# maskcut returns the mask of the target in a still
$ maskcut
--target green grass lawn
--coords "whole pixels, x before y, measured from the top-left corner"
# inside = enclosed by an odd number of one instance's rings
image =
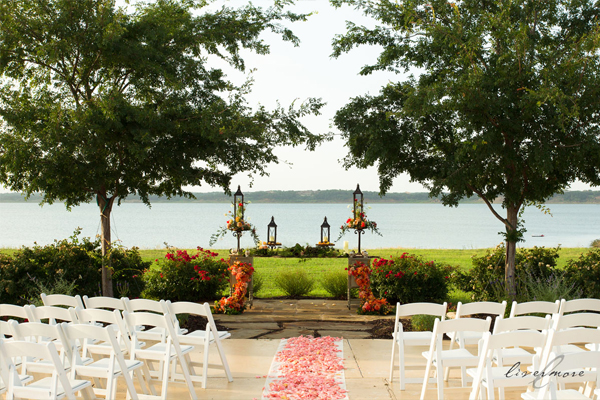
[[[323,274],[332,271],[343,271],[347,266],[347,258],[311,258],[301,259],[295,258],[255,257],[254,266],[257,274],[263,277],[264,283],[258,297],[275,297],[285,295],[282,291],[275,286],[275,276],[281,271],[298,268],[304,270],[311,276],[315,278],[316,284],[311,296],[322,297],[327,297],[328,293],[321,287],[319,283]],[[471,268],[471,257],[475,255],[480,256],[486,253],[487,249],[413,249],[394,248],[390,249],[381,249],[367,250],[370,256],[389,258],[396,258],[405,252],[422,256],[426,259],[461,267],[467,270]],[[589,251],[589,248],[561,248],[559,254],[558,267],[563,268],[569,259],[578,258],[580,254]],[[151,250],[140,250],[143,260],[152,261],[165,257],[166,249],[153,249]],[[218,253],[220,257],[227,258],[229,250],[212,250]],[[0,249],[2,253],[12,254],[17,249]],[[196,249],[188,249],[189,253],[194,253]]]

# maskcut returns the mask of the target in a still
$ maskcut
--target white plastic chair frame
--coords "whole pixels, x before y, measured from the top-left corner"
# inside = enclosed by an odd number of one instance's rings
[[[552,315],[558,313],[560,309],[560,300],[556,300],[555,302],[543,301],[534,301],[519,303],[517,301],[513,301],[510,312],[510,318],[523,315],[532,314],[548,314]]]
[[[156,361],[161,364],[162,371],[159,371],[159,379],[162,380],[162,386],[160,398],[163,400],[167,400],[168,383],[170,379],[169,374],[169,363],[178,361],[191,398],[197,400],[197,396],[194,389],[189,370],[188,361],[185,355],[193,350],[193,346],[180,346],[178,336],[172,323],[170,315],[157,314],[144,312],[139,312],[131,313],[124,311],[123,316],[126,323],[132,333],[130,355],[130,360]],[[158,343],[146,348],[141,348],[138,336],[141,332],[135,328],[143,325],[152,326],[165,330],[167,333],[165,343]],[[149,380],[151,386],[154,380]],[[156,396],[149,397],[147,398],[156,398]]]
[[[480,347],[478,347],[478,355],[473,355],[470,351],[465,348],[447,350],[443,350],[443,338],[444,334],[467,332],[480,332],[483,334],[489,331],[491,323],[491,318],[487,316],[486,320],[479,319],[465,318],[456,319],[441,321],[437,318],[434,325],[433,334],[429,350],[421,354],[427,359],[426,369],[420,399],[424,400],[429,380],[430,371],[432,366],[436,367],[437,377],[437,388],[438,400],[444,399],[444,385],[442,372],[444,368],[457,367],[461,367],[461,380],[463,388],[466,383],[466,367],[476,367],[479,362]],[[482,342],[478,344],[481,346]]]
[[[429,346],[431,343],[433,332],[429,331],[421,332],[404,332],[400,317],[419,315],[430,315],[439,317],[441,321],[445,320],[447,308],[447,302],[442,304],[430,303],[411,303],[402,305],[397,302],[394,329],[392,336],[392,346],[390,368],[389,381],[393,383],[393,376],[395,364],[395,355],[396,347],[398,347],[398,354],[399,374],[400,390],[405,390],[405,383],[421,383],[424,381],[419,378],[406,378],[405,374],[406,366],[404,361],[405,347],[410,346]]]
[[[468,316],[478,314],[485,314],[496,315],[495,320],[503,319],[506,310],[507,302],[503,300],[501,303],[493,302],[476,302],[466,303],[458,302],[457,307],[456,315],[455,319],[459,319]],[[450,345],[450,351],[454,348],[455,344],[458,344],[460,348],[465,348],[466,345],[471,345],[478,344],[483,337],[483,332],[461,332],[458,334],[452,333],[449,335],[451,340]],[[449,374],[449,370],[446,370],[444,376],[444,380],[448,381]]]
[[[494,335],[507,332],[520,331],[533,331],[538,332],[547,331],[551,328],[552,322],[551,316],[547,314],[545,318],[527,315],[519,316],[496,320],[493,332]],[[513,347],[503,349],[500,362],[504,362],[504,364],[513,364],[518,362],[522,364],[532,364],[533,360],[534,354],[520,347],[516,342]],[[498,354],[493,354],[493,362],[498,363],[499,361]],[[545,344],[544,343],[539,346],[541,352]]]
[[[0,317],[17,318],[23,320],[29,320],[29,315],[27,311],[28,305],[24,306],[19,306],[11,304],[0,304]]]
[[[84,305],[80,296],[78,295],[72,296],[60,294],[55,294],[47,295],[42,292],[41,297],[44,306],[63,306],[67,308],[71,307],[75,308],[77,307],[84,308]]]
[[[102,326],[110,324],[118,335],[118,341],[120,344],[121,351],[126,354],[131,347],[130,337],[131,335],[127,327],[120,311],[116,309],[111,311],[103,309],[83,309],[78,308],[74,309],[71,309],[80,324],[89,324]],[[95,350],[99,351],[103,348],[99,347]],[[106,355],[107,353],[102,353]]]
[[[203,360],[201,364],[203,371],[201,377],[193,374],[194,368],[199,363],[190,362],[190,368],[192,371],[191,379],[196,382],[201,382],[202,388],[206,388],[208,367],[212,368],[223,369],[230,383],[233,379],[221,341],[230,337],[230,333],[226,331],[218,331],[209,304],[207,303],[201,304],[189,302],[180,302],[160,301],[163,307],[164,313],[172,315],[177,323],[175,327],[180,344],[196,346],[203,349]],[[195,315],[205,317],[208,321],[204,330],[197,330],[186,334],[180,328],[176,315],[184,314]],[[209,349],[211,344],[215,344],[217,348],[221,361],[221,365],[213,364],[208,365],[208,359]],[[181,374],[177,375],[172,372],[176,378],[181,378]]]
[[[546,400],[553,399],[588,400],[592,398],[579,390],[571,389],[564,389],[564,383],[585,383],[594,382],[596,387],[600,387],[600,352],[596,351],[592,351],[578,354],[560,354],[552,352],[549,356],[549,363],[541,366],[546,365],[544,372],[547,372],[540,382],[535,383],[534,387],[536,387],[540,390],[524,393],[520,396],[525,400]]]
[[[95,325],[81,324],[71,325],[65,323],[61,325],[72,351],[71,368],[71,378],[74,379],[78,376],[93,378],[97,383],[94,388],[94,394],[104,395],[106,399],[116,399],[117,380],[120,376],[124,378],[128,394],[132,399],[137,400],[138,396],[134,386],[131,374],[135,372],[143,392],[147,395],[146,384],[141,373],[140,369],[147,368],[143,362],[137,361],[125,360],[117,339],[117,335],[112,326],[100,327]],[[102,358],[91,363],[85,363],[77,350],[79,343],[83,343],[82,350],[83,357],[101,353],[107,353],[108,357]],[[105,389],[97,378],[106,379]],[[102,346],[101,351],[93,351],[92,348]],[[108,347],[109,351],[105,352]]]
[[[52,306],[42,306],[38,307],[31,305],[26,308],[31,322],[43,322],[43,320],[48,320],[47,324],[51,324],[53,325],[57,324],[57,320],[60,320],[64,322],[77,322],[73,320],[73,315],[70,310],[62,307]]]
[[[561,306],[560,304],[559,314],[562,315],[569,313],[588,311],[600,312],[600,299],[590,298],[585,298],[583,299],[579,299],[569,300],[561,299]]]
[[[7,343],[0,340],[0,360],[2,367],[3,379],[7,385],[7,400],[18,398],[53,399],[67,398],[71,400],[76,400],[76,392],[81,392],[85,399],[93,399],[94,395],[89,380],[69,380],[55,347],[51,341],[43,344],[24,341],[14,341]],[[19,378],[16,368],[11,360],[16,357],[27,358],[36,357],[48,361],[53,368],[52,376],[36,380],[26,385]]]
[[[487,397],[491,400],[495,399],[494,389],[498,388],[500,400],[504,398],[504,388],[528,386],[532,383],[534,375],[521,373],[520,361],[504,363],[502,355],[505,350],[510,350],[514,346],[521,346],[535,348],[539,351],[530,358],[534,370],[539,370],[539,361],[542,350],[547,338],[547,331],[540,332],[533,330],[516,330],[511,331],[491,334],[489,332],[484,335],[483,344],[477,369],[470,369],[466,372],[474,378],[469,400],[475,400],[483,386],[487,389]],[[493,365],[492,358],[494,354],[499,355],[496,368]]]
[[[163,307],[159,301],[147,299],[135,299],[131,300],[127,298],[122,298],[123,302],[128,313],[141,312],[150,312],[164,315],[164,311]],[[142,335],[138,335],[139,339],[146,340],[163,341],[166,334],[166,332],[157,327],[148,330],[144,330],[142,326],[137,329],[143,331]],[[176,319],[172,315],[172,322],[174,326],[176,323]],[[188,331],[186,329],[184,333]]]
[[[126,310],[125,305],[123,298],[116,298],[101,296],[93,297],[89,298],[86,294],[83,297],[83,302],[86,309],[97,309],[118,310],[122,311]],[[79,308],[84,308],[83,306]]]

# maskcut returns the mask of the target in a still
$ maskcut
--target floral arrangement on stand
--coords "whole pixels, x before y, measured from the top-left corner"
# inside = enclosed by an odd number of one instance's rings
[[[229,231],[239,235],[243,232],[249,231],[256,246],[260,244],[259,238],[256,232],[256,228],[246,220],[244,220],[244,213],[246,209],[246,205],[250,202],[241,202],[237,204],[233,203],[234,210],[224,214],[229,218],[226,222],[226,226],[220,228],[216,233],[211,236],[209,245],[212,246]]]
[[[359,314],[365,314],[386,315],[390,312],[392,308],[384,298],[379,299],[374,296],[370,286],[370,280],[371,270],[368,266],[361,262],[357,262],[352,267],[347,268],[348,274],[354,277],[359,288],[359,297],[361,301],[361,306],[358,311]]]
[[[254,269],[250,263],[247,263],[236,261],[228,268],[231,274],[236,280],[233,293],[230,297],[222,297],[220,301],[215,301],[214,310],[215,313],[235,314],[241,314],[245,309],[245,298],[247,291],[248,285],[254,272]]]
[[[368,220],[367,216],[365,212],[360,212],[360,204],[359,200],[355,198],[353,203],[355,204],[347,206],[352,210],[352,216],[340,227],[341,231],[336,241],[340,240],[348,231],[352,229],[357,230],[368,230],[380,236],[382,236],[379,230],[376,222]]]

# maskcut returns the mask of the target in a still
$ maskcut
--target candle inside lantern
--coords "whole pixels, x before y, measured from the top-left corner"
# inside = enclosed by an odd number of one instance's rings
[[[328,238],[329,237],[325,236],[324,235],[323,240],[325,243],[328,243]]]
[[[343,248],[346,253],[348,252],[349,247],[349,243],[348,241],[344,241],[344,245]]]
[[[272,242],[276,241],[275,240],[274,236],[270,236],[270,237],[269,241]]]

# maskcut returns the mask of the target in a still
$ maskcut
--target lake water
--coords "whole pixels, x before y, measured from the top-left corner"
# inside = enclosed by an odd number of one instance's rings
[[[373,204],[367,213],[370,219],[377,222],[383,237],[367,232],[362,238],[362,248],[385,248],[390,247],[467,249],[492,247],[503,241],[498,231],[504,231],[504,227],[483,204],[462,204],[456,208],[445,207],[439,204]],[[227,219],[224,214],[230,209],[228,204],[176,203],[155,203],[151,208],[139,203],[125,203],[114,207],[112,215],[113,240],[120,240],[123,246],[146,248],[163,248],[165,243],[181,248],[208,247],[210,237]],[[100,233],[99,210],[95,204],[81,205],[68,212],[62,204],[40,206],[34,203],[0,203],[0,247],[32,246],[35,242],[41,245],[69,237],[77,227],[82,227],[82,236],[93,237]],[[331,226],[331,237],[337,238],[340,226],[351,214],[346,205],[340,204],[249,204],[246,213],[262,240],[266,239],[267,225],[273,215],[278,226],[278,239],[284,246],[292,246],[296,243],[313,245],[319,241],[320,226],[326,215]],[[542,246],[587,247],[592,240],[600,238],[600,204],[555,204],[549,206],[553,216],[547,215],[535,208],[527,209],[524,215],[527,230],[523,247]],[[229,234],[213,247],[230,248],[236,245],[235,237]],[[351,231],[339,241],[337,247],[343,247],[343,241],[349,241],[351,248],[357,246],[357,237]],[[242,247],[252,247],[251,235],[245,234],[242,239]],[[496,208],[500,215],[506,214],[499,204]]]

